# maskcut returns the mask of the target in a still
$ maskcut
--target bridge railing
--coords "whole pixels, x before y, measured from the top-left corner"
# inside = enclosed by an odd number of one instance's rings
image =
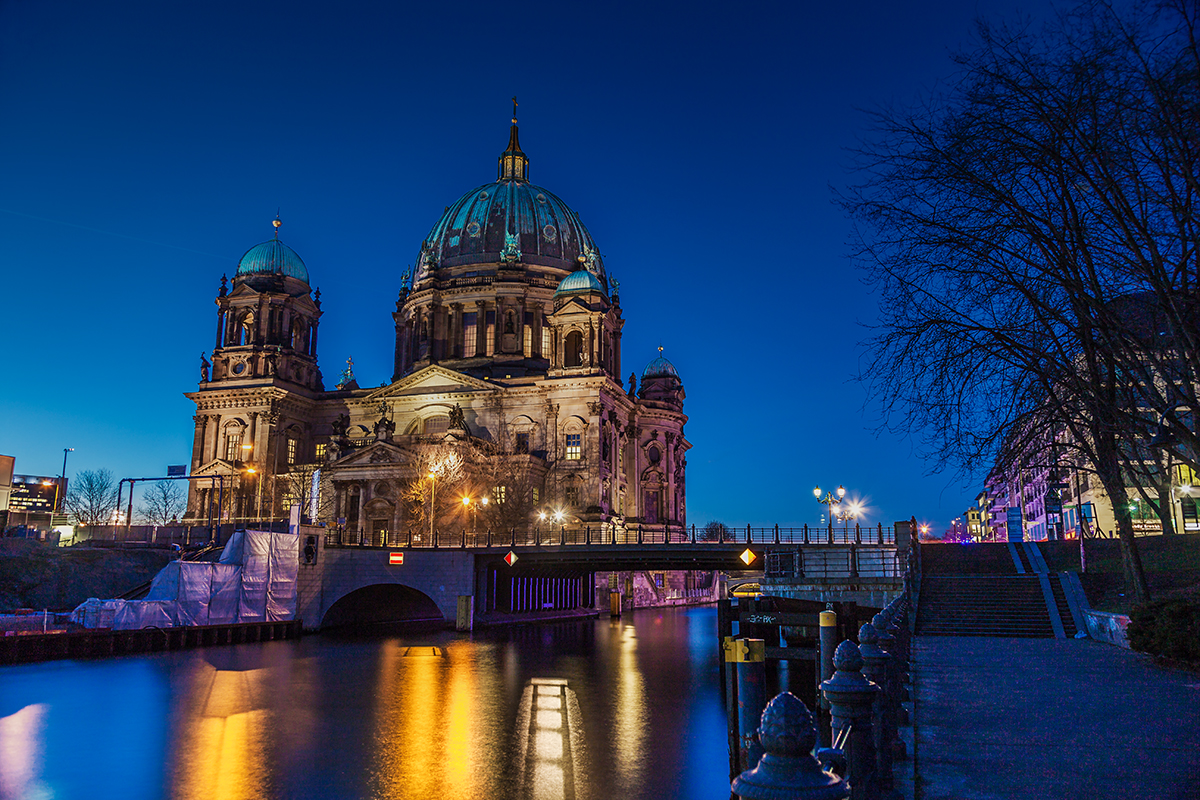
[[[905,566],[904,558],[893,549],[867,545],[858,545],[851,543],[849,547],[833,549],[823,549],[815,547],[771,550],[766,554],[765,577],[774,580],[784,580],[866,578],[898,578],[904,576]]]
[[[836,545],[861,545],[858,562],[864,575],[874,572],[891,576],[897,574],[893,563],[883,563],[881,553],[868,554],[870,546],[890,546],[895,544],[894,528],[853,526],[755,527],[710,529],[667,524],[646,524],[616,525],[609,523],[586,524],[574,523],[559,524],[543,523],[526,530],[428,530],[423,528],[386,532],[377,532],[331,529],[326,537],[327,545],[423,548],[484,548],[510,546],[623,545],[721,544]]]

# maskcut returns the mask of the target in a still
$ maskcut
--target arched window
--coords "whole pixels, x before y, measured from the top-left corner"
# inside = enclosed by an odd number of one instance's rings
[[[423,431],[425,435],[436,435],[445,433],[449,428],[449,417],[444,415],[431,417],[425,420]]]
[[[564,367],[574,367],[581,366],[583,362],[582,358],[583,340],[582,334],[576,330],[567,335],[565,342]]]

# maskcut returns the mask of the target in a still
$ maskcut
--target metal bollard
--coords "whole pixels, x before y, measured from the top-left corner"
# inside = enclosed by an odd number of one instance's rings
[[[758,734],[765,753],[755,768],[741,773],[732,781],[731,792],[743,800],[775,800],[779,798],[792,798],[796,800],[845,800],[850,797],[850,787],[838,776],[823,769],[812,754],[817,738],[816,725],[811,713],[804,703],[790,693],[781,693],[771,700],[762,714]]]
[[[818,687],[823,682],[831,678],[834,672],[834,655],[837,644],[837,613],[831,610],[826,610],[819,613],[819,667],[817,675]],[[827,708],[823,697],[818,692],[819,702],[822,708]]]
[[[832,678],[822,683],[821,690],[831,709],[833,742],[843,741],[842,749],[847,753],[848,775],[852,800],[876,800],[880,797],[876,758],[875,739],[872,722],[874,704],[881,688],[860,673],[864,661],[858,646],[847,639],[838,646],[834,659],[836,671]]]
[[[765,641],[759,639],[736,639],[729,642],[725,651],[727,660],[736,665],[736,683],[738,746],[737,772],[754,768],[762,756],[762,748],[756,737],[758,725],[766,705]]]

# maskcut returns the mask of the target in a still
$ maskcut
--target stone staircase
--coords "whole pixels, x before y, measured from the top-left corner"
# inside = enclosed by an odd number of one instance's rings
[[[1060,575],[1049,574],[1035,542],[1019,544],[921,545],[922,578],[916,625],[917,635],[1070,638],[1076,633],[1074,619]]]

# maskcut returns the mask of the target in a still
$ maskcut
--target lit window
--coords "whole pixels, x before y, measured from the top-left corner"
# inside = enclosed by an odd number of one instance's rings
[[[486,355],[490,357],[494,354],[495,334],[495,327],[494,323],[488,323],[486,331],[487,335],[486,346]]]
[[[474,323],[464,326],[463,357],[468,358],[473,357],[475,353],[477,341],[477,330]]]
[[[227,434],[226,449],[226,460],[231,461],[237,461],[241,460],[241,437],[240,432],[231,432]]]
[[[525,357],[530,357],[532,353],[532,327],[526,326],[524,329],[524,336],[523,351]]]
[[[315,446],[315,460],[322,463],[325,459],[327,444],[325,443],[320,443]]]
[[[298,444],[297,439],[288,436],[287,443],[287,464],[292,465],[296,464],[297,444]]]
[[[540,503],[540,491],[539,487],[533,487],[532,494],[534,504]]]
[[[582,455],[581,440],[581,434],[576,433],[574,434],[567,434],[566,439],[566,459],[571,460],[580,460]]]
[[[506,497],[507,487],[503,485],[494,487],[493,492],[494,498],[496,503],[501,504],[505,503]]]
[[[550,329],[547,327],[543,327],[542,332],[541,357],[548,359],[551,348]]]

